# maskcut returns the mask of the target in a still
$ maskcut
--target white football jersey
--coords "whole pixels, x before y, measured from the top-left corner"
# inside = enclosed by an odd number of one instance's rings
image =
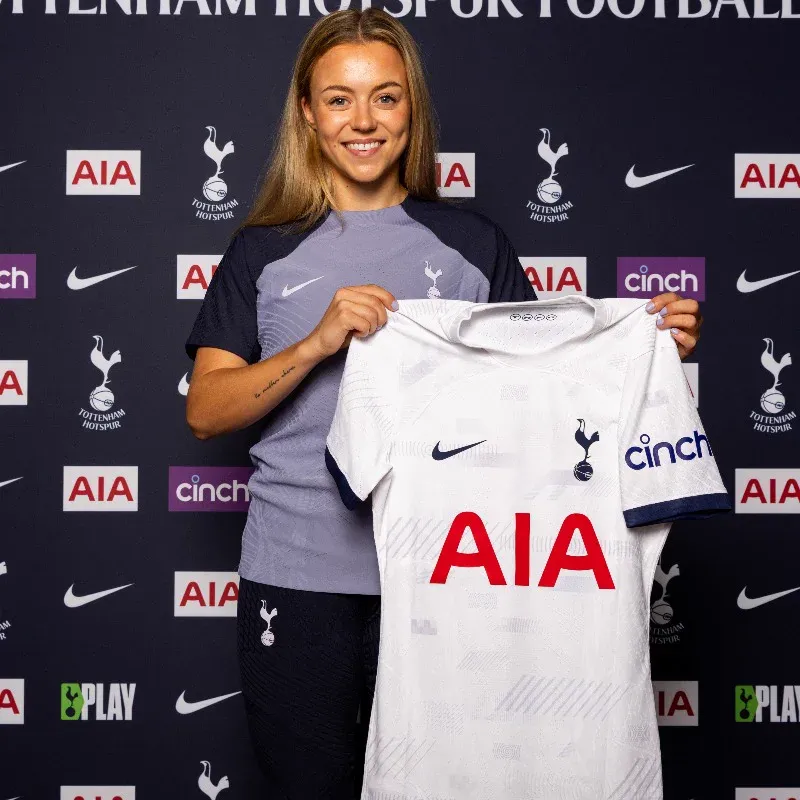
[[[731,506],[682,369],[675,342],[645,310],[646,301],[568,296],[545,301],[484,303],[440,299],[402,300],[381,331],[351,341],[324,457],[346,503],[351,507],[371,495],[382,592],[382,609],[377,684],[368,734],[362,800],[661,800],[660,751],[648,647],[650,593],[656,566],[672,521],[728,510]]]

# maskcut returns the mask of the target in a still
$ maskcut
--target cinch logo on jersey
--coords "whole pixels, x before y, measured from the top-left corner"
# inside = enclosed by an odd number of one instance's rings
[[[436,184],[441,197],[475,197],[475,153],[436,153]]]
[[[735,154],[735,198],[800,198],[800,154]]]
[[[800,513],[800,470],[794,469],[735,469],[735,488],[736,498],[735,513],[754,513],[779,514]]]
[[[528,201],[527,207],[530,211],[530,219],[539,222],[551,223],[564,221],[569,218],[567,211],[574,206],[570,201],[563,202],[561,183],[555,180],[555,176],[559,174],[556,170],[557,162],[569,153],[567,142],[563,143],[554,151],[551,145],[550,129],[541,128],[542,138],[538,145],[537,151],[539,156],[549,169],[549,175],[545,176],[537,186],[536,193],[539,202]]]
[[[23,679],[6,679],[0,678],[0,725],[5,724],[24,724],[24,702],[25,696]]]
[[[698,681],[659,681],[653,680],[653,687],[656,710],[659,726],[699,726]]]
[[[95,345],[89,355],[90,362],[101,372],[103,381],[91,390],[88,400],[93,411],[80,408],[79,415],[82,420],[82,427],[88,430],[99,431],[115,430],[121,428],[121,420],[125,415],[124,409],[120,408],[114,409],[115,396],[108,385],[110,381],[109,375],[110,369],[123,360],[120,351],[116,350],[107,357],[104,353],[104,344],[102,336],[94,335]]]
[[[61,786],[60,800],[135,800],[135,786]]]
[[[248,511],[250,498],[248,482],[254,471],[251,467],[178,467],[169,467],[169,511],[197,511],[208,512],[231,511]]]
[[[239,205],[237,200],[233,198],[227,199],[228,193],[228,187],[225,181],[220,177],[223,173],[222,166],[223,160],[234,152],[234,141],[228,141],[221,149],[218,145],[216,127],[206,126],[208,134],[203,144],[203,151],[216,167],[214,174],[207,178],[203,184],[202,189],[203,197],[209,202],[204,202],[197,199],[193,199],[193,205],[196,209],[196,217],[199,219],[215,221],[232,219],[234,214],[233,210]]]
[[[218,266],[221,256],[215,255],[179,255],[177,257],[177,299],[200,300],[204,298],[210,282]]]
[[[236,572],[182,572],[175,572],[174,595],[174,617],[235,617],[237,612],[239,577]]]
[[[0,360],[0,405],[28,405],[28,360]]]
[[[0,299],[32,299],[36,297],[36,254],[0,254]]]
[[[735,718],[737,722],[798,722],[798,709],[800,705],[800,685],[736,685],[735,690]]]
[[[132,721],[133,707],[136,683],[117,683],[61,683],[61,719],[72,721],[82,720],[113,721]]]
[[[735,793],[735,800],[800,800],[800,788],[772,788],[736,788]]]
[[[660,560],[655,570],[653,589],[651,597],[650,625],[650,644],[672,644],[680,642],[680,633],[686,628],[680,621],[676,621],[672,604],[668,600],[667,586],[672,580],[681,574],[677,563],[672,565],[667,573],[663,572]]]
[[[706,442],[706,457],[713,457],[713,452],[706,436],[695,430],[691,436],[686,436],[677,440],[674,445],[668,442],[660,442],[650,447],[651,437],[645,433],[638,438],[643,447],[633,446],[625,452],[625,462],[629,468],[637,471],[647,468],[657,468],[663,466],[662,459],[667,458],[671,464],[676,464],[678,459],[688,461],[704,457],[702,443]]]
[[[141,152],[137,150],[67,150],[66,155],[66,195],[141,195]]]
[[[618,257],[617,262],[617,296],[647,299],[664,292],[674,292],[686,297],[701,301],[705,299],[705,257]]]
[[[583,257],[561,258],[521,257],[519,259],[524,271],[535,290],[539,299],[548,299],[565,295],[585,295],[587,278],[587,259]]]
[[[63,511],[138,511],[138,466],[64,466],[63,489]]]
[[[779,379],[782,372],[792,364],[791,354],[787,351],[778,359],[775,353],[775,348],[773,340],[769,338],[764,338],[765,348],[761,354],[760,363],[772,378],[772,385],[767,387],[760,398],[760,410],[766,413],[751,411],[750,417],[754,422],[753,429],[760,432],[771,433],[786,432],[792,430],[791,421],[796,418],[796,412],[786,410],[786,398],[783,392],[777,388],[783,384]]]

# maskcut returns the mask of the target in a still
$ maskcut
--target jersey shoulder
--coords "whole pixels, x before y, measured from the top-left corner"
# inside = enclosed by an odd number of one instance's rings
[[[246,262],[252,281],[256,281],[266,266],[291,254],[324,220],[324,218],[315,223],[310,229],[301,232],[286,225],[249,225],[240,230],[231,242],[231,247],[238,244],[237,248]]]

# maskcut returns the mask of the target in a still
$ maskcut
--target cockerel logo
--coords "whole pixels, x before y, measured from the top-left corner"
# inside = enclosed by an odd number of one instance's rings
[[[109,382],[108,374],[114,365],[121,362],[122,358],[119,350],[114,351],[110,358],[106,358],[103,352],[104,346],[102,337],[94,334],[95,346],[90,355],[91,363],[100,370],[103,375],[103,382],[98,386],[94,388],[90,395],[90,405],[98,412],[108,412],[113,406],[115,398],[108,386]]]
[[[198,779],[198,786],[203,793],[212,800],[216,800],[218,794],[230,786],[229,780],[227,776],[221,777],[216,785],[211,781],[211,765],[209,761],[204,760],[200,762],[204,769]]]
[[[589,480],[593,474],[593,467],[588,463],[589,455],[589,450],[592,444],[599,441],[599,432],[595,431],[589,438],[585,432],[585,421],[578,418],[579,426],[575,433],[575,440],[584,450],[584,459],[574,466],[573,473],[575,478],[584,482]]]
[[[785,407],[785,396],[776,388],[781,385],[779,379],[780,373],[788,366],[792,364],[791,354],[787,352],[777,361],[775,357],[773,340],[769,338],[763,338],[767,346],[761,356],[761,365],[773,376],[773,385],[764,392],[760,401],[762,409],[767,413],[775,415],[781,413]]]
[[[563,156],[569,154],[568,143],[562,143],[555,152],[550,145],[550,130],[542,127],[543,136],[537,147],[537,154],[550,166],[550,175],[541,181],[537,188],[537,195],[542,203],[555,204],[561,198],[562,192],[561,185],[553,179],[556,174],[556,164]]]
[[[206,180],[203,186],[203,193],[206,199],[212,202],[220,202],[227,196],[228,188],[225,182],[219,177],[222,173],[222,162],[226,157],[234,152],[234,145],[233,141],[228,141],[221,150],[217,144],[217,135],[216,128],[212,126],[206,126],[208,136],[204,143],[204,152],[216,165],[215,174]]]

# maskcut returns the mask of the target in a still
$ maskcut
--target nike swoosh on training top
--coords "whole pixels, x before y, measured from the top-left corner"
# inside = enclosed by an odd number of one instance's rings
[[[752,292],[798,274],[800,274],[800,270],[764,279],[753,281],[748,281],[745,276],[746,270],[742,272],[737,281],[737,288],[739,292],[744,293]]]
[[[22,476],[16,478],[0,482],[0,489],[4,486],[8,485],[22,479]]]
[[[630,188],[639,188],[672,175],[691,167],[695,164],[689,164],[675,169],[640,177],[634,174],[635,164],[631,167],[626,176],[625,181],[626,185]]]
[[[106,273],[88,278],[80,278],[76,276],[77,267],[72,270],[67,279],[67,286],[73,290],[80,290],[96,284],[136,268],[136,266],[126,268]]]
[[[64,599],[64,604],[69,608],[76,608],[95,601],[133,585],[129,584],[90,594],[81,596],[76,596],[73,592],[74,584],[69,587],[65,594]]]
[[[481,440],[481,441],[448,451],[441,451],[439,448],[440,441],[435,445],[432,452],[432,457],[436,460],[443,460],[450,457],[476,446],[487,440]]]
[[[232,697],[241,693],[241,691],[235,692],[201,701],[193,702],[186,701],[184,697],[186,691],[183,691],[176,702],[176,711],[181,714],[190,714],[203,709]]]
[[[5,165],[1,167],[0,168],[0,172],[2,172],[13,168],[19,165],[26,163],[25,161],[20,161],[22,162],[17,162]]]
[[[764,596],[757,598],[748,598],[746,595],[746,588],[745,586],[737,598],[737,604],[740,609],[747,610],[760,606],[800,590],[800,586],[795,588]]]
[[[282,291],[282,296],[287,297],[295,292],[311,283],[316,281],[320,279],[325,276],[320,276],[318,277],[307,281],[289,289],[288,284],[287,284]]]

